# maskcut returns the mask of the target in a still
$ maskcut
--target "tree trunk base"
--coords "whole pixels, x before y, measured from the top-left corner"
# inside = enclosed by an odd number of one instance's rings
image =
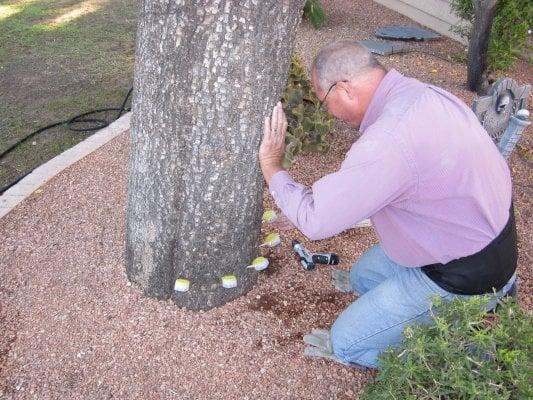
[[[258,254],[264,188],[257,155],[262,136],[264,117],[269,115],[280,97],[285,83],[297,26],[301,18],[304,0],[226,2],[208,1],[203,3],[162,0],[141,0],[137,41],[132,121],[131,125],[126,246],[126,268],[129,280],[139,283],[148,297],[171,299],[179,306],[192,310],[205,310],[222,305],[251,290],[257,279],[257,272],[246,268]],[[185,293],[173,291],[176,278],[190,281],[189,290]],[[222,287],[222,276],[237,276],[237,287],[227,289]]]
[[[207,310],[215,307],[219,307],[249,292],[254,286],[257,280],[257,272],[251,271],[237,277],[238,285],[234,288],[224,288],[221,283],[209,285],[199,285],[192,284],[188,292],[180,292],[174,291],[171,297],[172,301],[178,306],[192,311]]]

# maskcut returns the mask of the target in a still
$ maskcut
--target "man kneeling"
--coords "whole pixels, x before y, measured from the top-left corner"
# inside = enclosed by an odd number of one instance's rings
[[[387,71],[366,49],[353,42],[343,41],[328,45],[320,51],[313,63],[311,77],[316,94],[331,114],[363,133],[349,151],[339,170],[320,179],[309,188],[295,181],[280,165],[284,151],[287,122],[280,103],[274,108],[271,118],[265,118],[264,136],[259,153],[262,172],[277,205],[291,222],[311,240],[320,240],[335,235],[370,217],[379,238],[379,244],[366,251],[349,272],[337,271],[333,274],[334,285],[341,290],[358,292],[359,298],[339,315],[330,331],[317,330],[306,336],[307,354],[328,357],[343,363],[377,368],[378,355],[388,347],[400,345],[403,328],[411,323],[430,323],[429,310],[432,296],[438,295],[448,301],[454,298],[487,293],[492,295],[491,307],[514,286],[517,260],[516,232],[512,207],[510,171],[504,159],[471,110],[459,99],[442,89],[405,76],[394,70]]]

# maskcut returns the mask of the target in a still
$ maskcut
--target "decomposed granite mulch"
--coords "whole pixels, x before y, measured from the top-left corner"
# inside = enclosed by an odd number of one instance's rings
[[[355,299],[354,295],[335,292],[330,282],[330,266],[319,266],[315,271],[306,272],[297,263],[290,248],[291,239],[299,239],[312,251],[335,251],[341,258],[340,268],[347,269],[362,252],[377,240],[371,228],[352,229],[334,238],[318,242],[309,242],[295,230],[282,232],[282,243],[278,250],[270,250],[271,267],[260,275],[256,287],[246,295],[220,308],[197,313],[180,309],[169,302],[146,298],[136,286],[127,282],[124,263],[127,137],[125,133],[58,175],[0,221],[0,399],[354,399],[374,373],[303,357],[303,335],[315,327],[328,328],[339,313]],[[317,32],[304,22],[297,36],[297,48],[308,65],[322,44],[340,38],[368,39],[378,26],[413,22],[369,0],[324,1],[329,20],[326,26]],[[448,39],[413,45],[421,51],[379,58],[386,66],[441,86],[471,103],[473,95],[464,89],[465,65],[445,60],[447,56],[464,51],[462,46]],[[519,275],[519,303],[532,311],[532,250],[531,163],[515,152],[510,160],[514,181],[514,196],[520,240]],[[290,171],[295,178],[307,184],[336,169],[357,136],[352,129],[339,122],[330,136],[331,149],[326,155],[312,154],[299,157]],[[531,80],[531,67],[521,61],[509,75],[522,82]],[[274,207],[270,194],[264,191],[265,210]],[[531,146],[530,129],[521,142]]]

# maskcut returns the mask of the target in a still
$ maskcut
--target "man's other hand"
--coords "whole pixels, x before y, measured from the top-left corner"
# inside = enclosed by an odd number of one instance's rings
[[[259,151],[259,159],[263,175],[268,185],[273,175],[283,169],[282,164],[285,148],[285,140],[288,123],[282,107],[281,101],[277,103],[272,112],[271,118],[266,117],[264,123],[264,133],[262,142]]]

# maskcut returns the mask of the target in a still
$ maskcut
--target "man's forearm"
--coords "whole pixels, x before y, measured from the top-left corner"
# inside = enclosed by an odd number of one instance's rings
[[[276,204],[293,225],[305,235],[312,240],[321,239],[320,231],[322,224],[320,221],[320,216],[315,215],[313,196],[311,189],[297,182],[285,171],[281,170],[273,174],[269,184],[269,190]]]

